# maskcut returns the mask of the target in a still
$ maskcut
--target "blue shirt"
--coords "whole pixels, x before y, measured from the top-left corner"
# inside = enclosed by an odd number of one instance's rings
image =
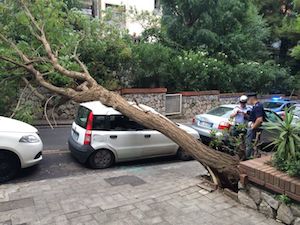
[[[249,120],[254,123],[257,119],[257,118],[262,117],[263,117],[263,120],[265,120],[266,116],[265,117],[265,112],[263,106],[264,105],[259,102],[257,102],[253,107],[251,113],[250,111],[250,116]]]

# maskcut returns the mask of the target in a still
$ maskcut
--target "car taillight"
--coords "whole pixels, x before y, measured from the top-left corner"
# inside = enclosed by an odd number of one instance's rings
[[[218,127],[219,130],[222,130],[229,129],[231,125],[229,124],[231,123],[225,122],[221,122]]]
[[[91,143],[91,137],[93,125],[93,117],[94,117],[92,112],[90,112],[88,118],[87,122],[85,135],[84,140],[84,145],[90,145]]]

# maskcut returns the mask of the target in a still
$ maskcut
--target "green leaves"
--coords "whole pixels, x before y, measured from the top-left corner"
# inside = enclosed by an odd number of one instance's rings
[[[294,123],[293,118],[293,113],[286,109],[285,112],[285,119],[282,121],[272,122],[268,122],[263,125],[265,129],[278,135],[276,139],[272,144],[275,148],[275,152],[273,160],[274,165],[283,170],[288,172],[293,175],[300,175],[300,166],[298,168],[297,165],[300,165],[300,124],[299,122]]]
[[[195,1],[181,0],[163,0],[163,26],[167,31],[168,37],[181,45],[186,49],[196,49],[201,46],[207,48],[211,53],[225,52],[229,57],[232,62],[238,62],[242,59],[249,60],[265,59],[266,55],[266,48],[264,42],[267,38],[269,33],[265,23],[259,15],[254,5],[248,1],[242,0],[208,0],[204,1],[200,0]]]

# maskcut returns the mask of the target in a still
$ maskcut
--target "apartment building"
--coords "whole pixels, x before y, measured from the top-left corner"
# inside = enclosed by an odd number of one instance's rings
[[[116,17],[120,16],[120,13],[125,13],[134,8],[138,11],[142,11],[157,12],[160,10],[160,0],[84,0],[84,6],[83,11],[87,14],[96,17],[101,17],[103,12],[107,10],[113,11]],[[130,34],[139,36],[142,33],[143,29],[142,25],[136,21],[135,21],[127,17],[122,22],[122,26],[128,29]]]

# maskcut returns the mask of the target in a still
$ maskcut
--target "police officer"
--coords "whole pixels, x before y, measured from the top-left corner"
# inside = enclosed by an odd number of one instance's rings
[[[256,93],[251,93],[249,94],[248,95],[248,104],[253,106],[252,110],[250,111],[248,127],[247,131],[246,142],[246,157],[249,159],[253,154],[254,153],[253,142],[256,138],[258,132],[261,132],[261,126],[266,117],[265,112],[263,106],[259,101]]]
[[[249,109],[246,104],[247,104],[248,97],[246,95],[242,95],[239,99],[240,104],[234,108],[234,109],[231,115],[229,116],[232,118],[234,118],[235,125],[237,125],[244,124],[246,121],[247,113],[249,110]]]

